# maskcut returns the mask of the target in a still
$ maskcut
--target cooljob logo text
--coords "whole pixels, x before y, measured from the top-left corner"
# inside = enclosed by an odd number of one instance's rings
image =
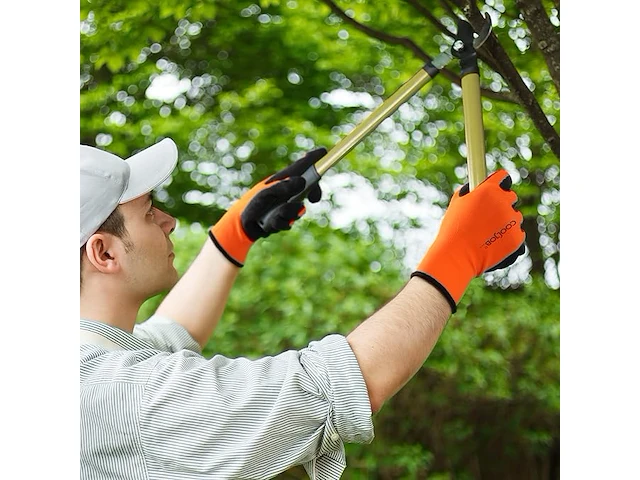
[[[512,227],[516,226],[516,221],[512,220],[501,229],[493,234],[489,239],[487,239],[481,247],[486,249],[490,246],[495,242],[503,237]]]

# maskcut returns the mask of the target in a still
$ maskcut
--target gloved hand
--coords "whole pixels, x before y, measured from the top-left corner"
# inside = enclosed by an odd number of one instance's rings
[[[290,229],[294,221],[303,215],[305,208],[302,201],[287,203],[290,199],[305,190],[305,179],[300,176],[327,153],[326,149],[320,148],[309,152],[292,164],[257,184],[240,198],[209,231],[209,236],[217,247],[231,262],[240,267],[244,265],[248,251],[255,241],[280,231]],[[312,204],[318,202],[322,194],[320,186],[316,183],[306,196]],[[276,213],[264,228],[259,224],[259,220],[274,209]]]
[[[440,228],[435,240],[411,276],[419,276],[435,286],[443,294],[450,304],[453,314],[470,281],[483,273],[507,267],[515,262],[518,256],[525,252],[525,234],[522,228],[523,215],[513,207],[517,200],[517,195],[511,189],[512,181],[506,170],[498,170],[488,177],[470,193],[468,183],[460,188],[453,196],[442,220]]]

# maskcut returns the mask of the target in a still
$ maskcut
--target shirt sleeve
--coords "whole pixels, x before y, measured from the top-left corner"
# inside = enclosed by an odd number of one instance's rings
[[[186,349],[197,353],[201,353],[200,345],[195,341],[184,327],[171,319],[157,315],[153,315],[147,320],[134,326],[133,335],[137,338],[151,344],[156,348],[164,352],[174,353]]]
[[[157,364],[147,383],[140,413],[140,435],[148,470],[170,477],[188,472],[195,476],[218,478],[251,479],[271,478],[295,465],[303,464],[312,479],[339,479],[346,465],[344,442],[370,443],[374,436],[370,405],[366,387],[356,359],[344,336],[330,335],[300,351],[288,351],[276,356],[252,360],[244,358],[231,359],[218,355],[208,360],[186,351],[167,356]]]

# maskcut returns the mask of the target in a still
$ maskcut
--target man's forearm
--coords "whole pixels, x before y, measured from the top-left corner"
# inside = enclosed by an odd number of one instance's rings
[[[386,400],[392,397],[422,366],[435,345],[451,313],[450,306],[443,296],[430,284],[419,278],[412,278],[396,297],[362,323],[346,337],[355,354],[366,382],[373,412],[378,411]]]
[[[162,302],[156,313],[169,318],[181,324],[202,347],[206,344],[222,315],[231,289],[240,269],[227,260],[215,246],[208,240],[190,267]]]

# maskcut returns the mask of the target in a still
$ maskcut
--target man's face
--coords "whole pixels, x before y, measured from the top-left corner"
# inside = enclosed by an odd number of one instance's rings
[[[133,294],[140,295],[147,298],[172,288],[177,281],[178,275],[173,263],[175,257],[169,235],[175,227],[176,222],[174,218],[152,205],[151,195],[149,194],[121,205],[120,209],[125,219],[125,226],[129,235],[129,240],[133,247],[126,254],[123,260],[128,286]]]

